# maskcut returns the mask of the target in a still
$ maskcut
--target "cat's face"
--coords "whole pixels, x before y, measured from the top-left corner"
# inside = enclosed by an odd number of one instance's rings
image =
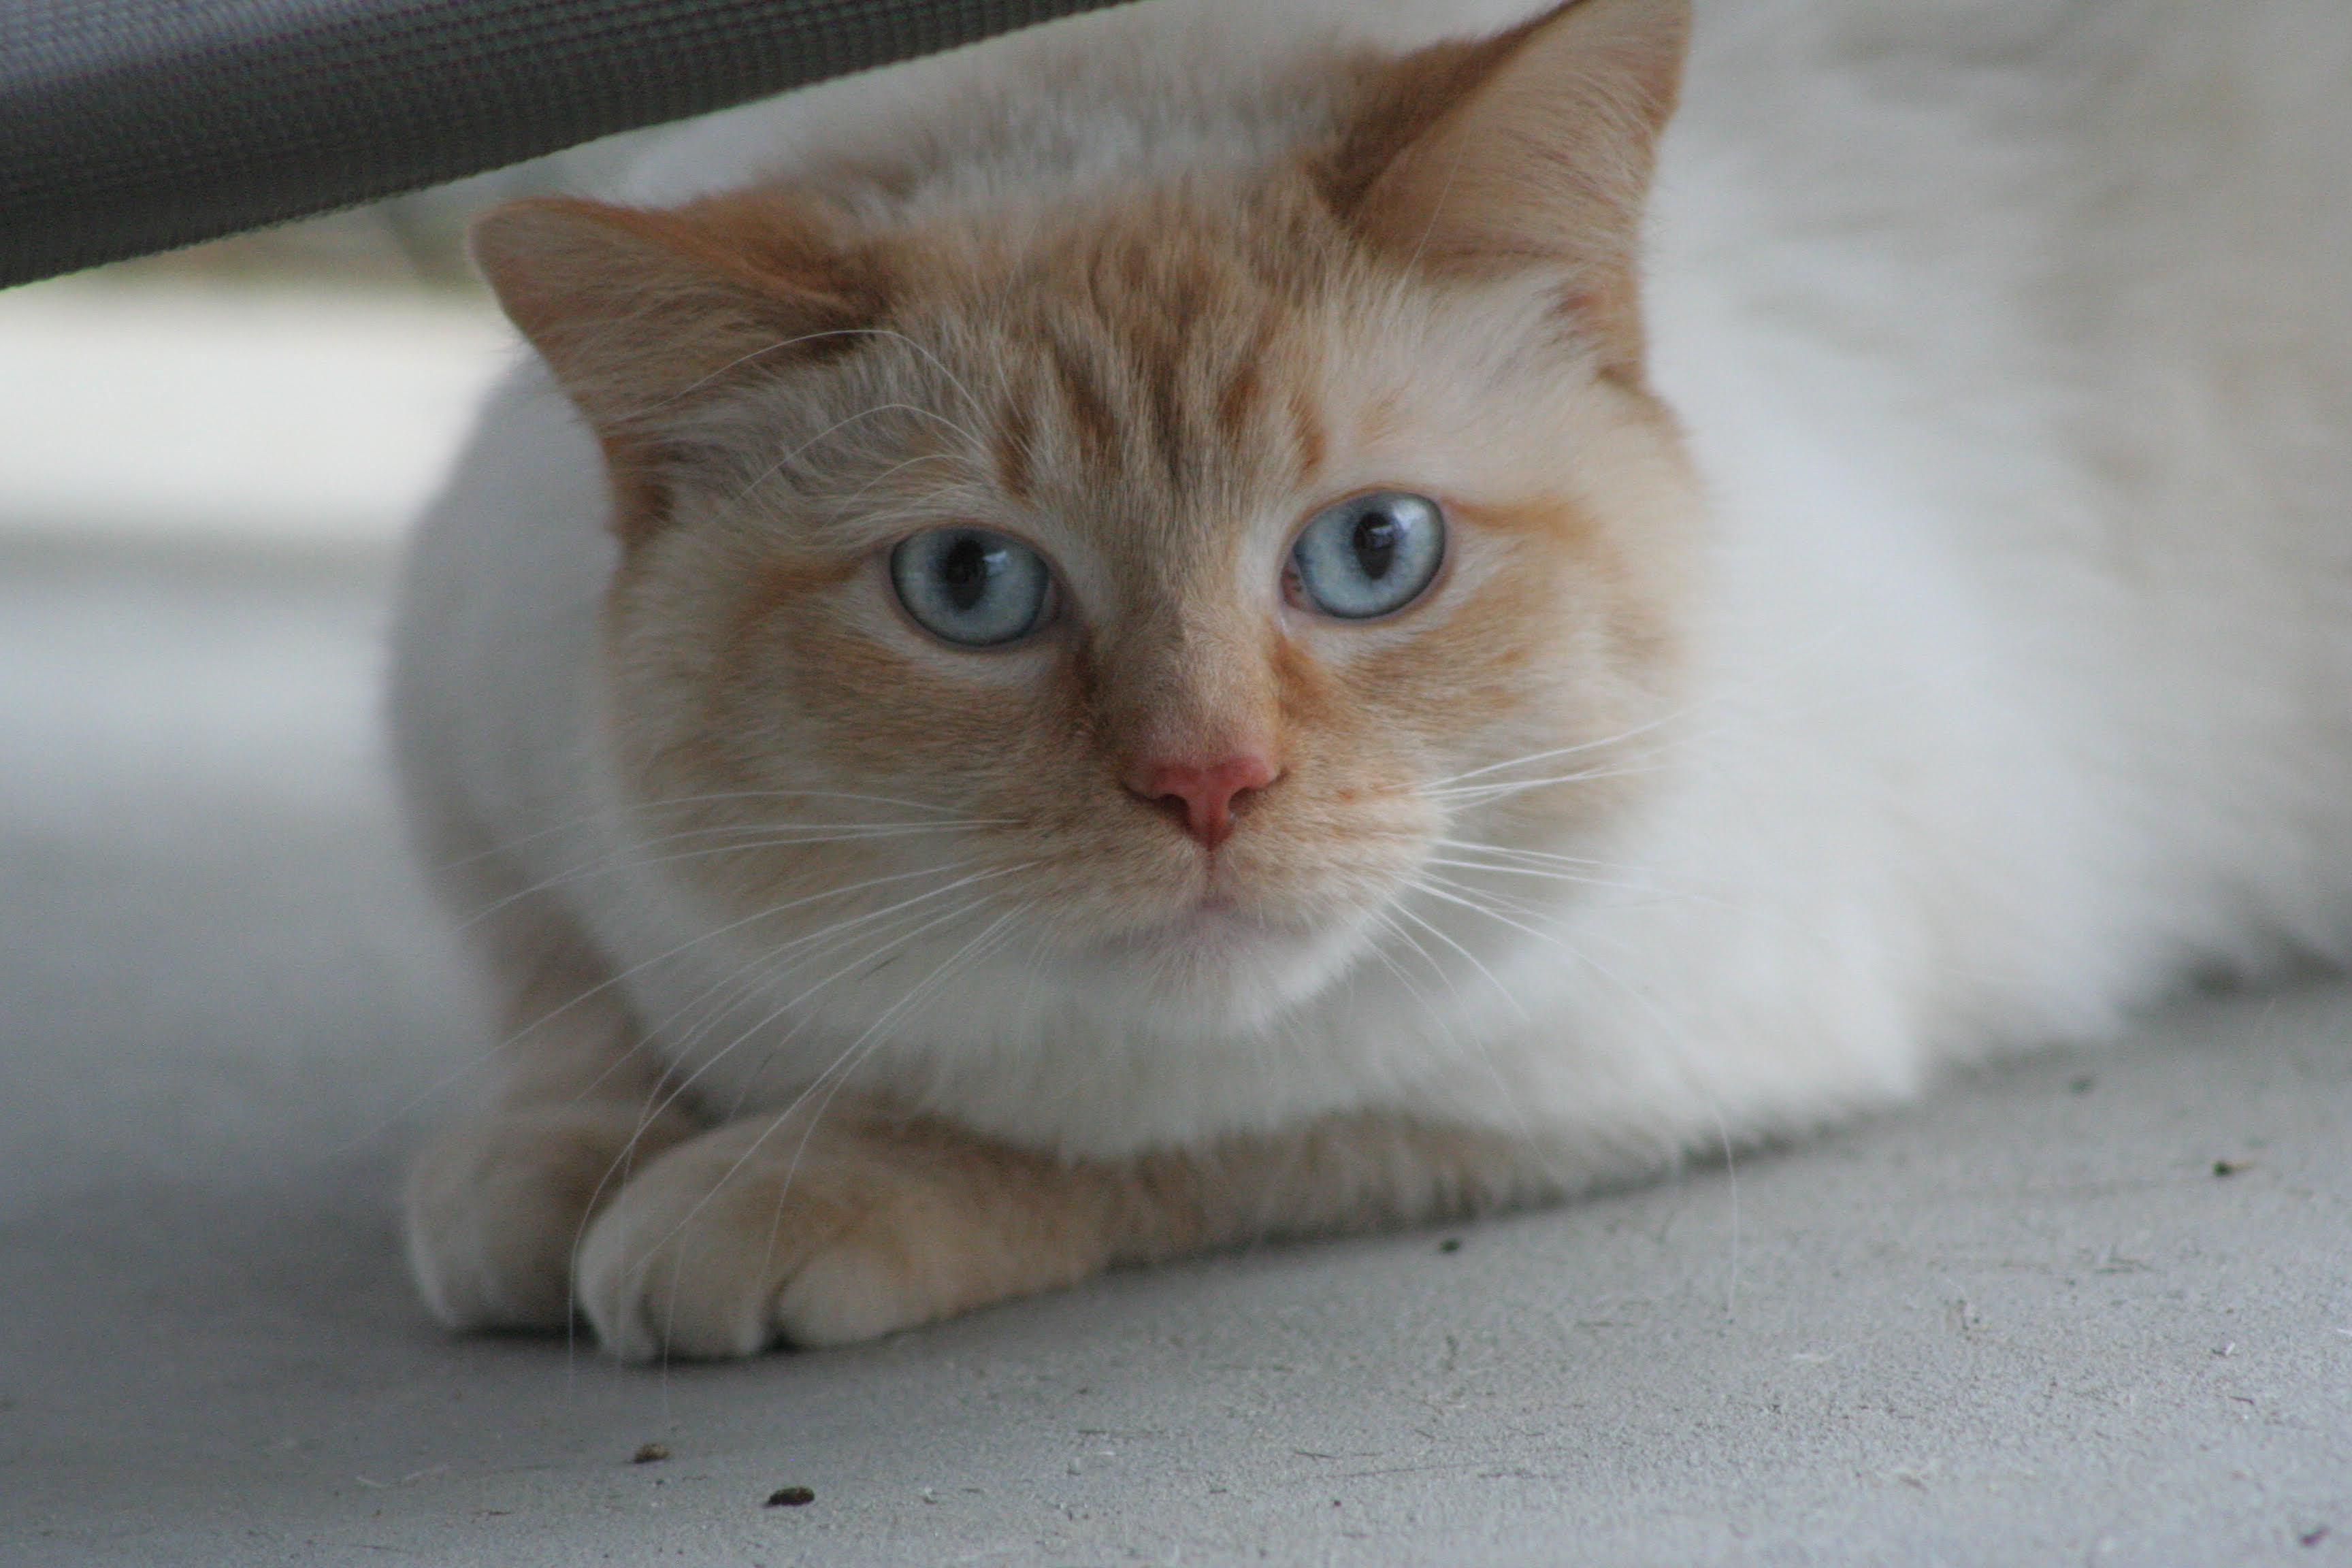
[[[756,948],[810,973],[896,951],[1006,971],[1174,1027],[1259,1028],[1421,923],[1444,938],[1462,867],[1491,852],[1569,844],[1639,794],[1625,755],[1672,705],[1692,500],[1670,419],[1641,388],[1627,274],[1583,258],[1567,291],[1559,267],[1429,265],[1395,237],[1425,216],[1411,191],[1366,194],[1332,154],[923,224],[843,226],[799,190],[730,197],[658,222],[578,208],[529,210],[484,248],[604,227],[613,268],[652,263],[687,305],[659,349],[597,357],[535,311],[529,283],[501,278],[513,307],[604,433],[620,479],[625,557],[611,595],[608,643],[613,760],[650,850]],[[588,330],[646,336],[643,305]],[[1424,122],[1381,163],[1392,169],[1433,133]],[[778,308],[728,299],[749,274]]]

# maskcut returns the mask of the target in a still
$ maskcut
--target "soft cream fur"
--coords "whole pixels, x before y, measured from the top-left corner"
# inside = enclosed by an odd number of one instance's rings
[[[1682,13],[1664,0],[1591,0],[1504,41],[1378,63],[1454,31],[1489,37],[1524,6],[1146,4],[709,120],[658,148],[626,198],[677,217],[541,204],[486,226],[483,261],[541,354],[511,378],[419,540],[399,632],[394,714],[419,831],[499,989],[506,1079],[418,1163],[410,1250],[434,1309],[453,1324],[559,1323],[573,1298],[622,1354],[721,1353],[857,1338],[1191,1247],[1528,1202],[1808,1126],[1909,1093],[1940,1062],[2105,1029],[2199,973],[2256,973],[2352,944],[2352,18],[2323,2],[1736,0],[1704,5],[1635,256],[1652,126],[1671,100]],[[932,645],[890,609],[876,552],[925,523],[965,518],[1028,535],[1064,570],[1069,616],[1034,647],[980,657]],[[1391,621],[1339,626],[1286,607],[1276,584],[1289,533],[1325,500],[1374,485],[1444,499],[1457,548],[1429,599]],[[1237,745],[1270,747],[1285,765],[1213,858],[1118,784],[1122,758]]]

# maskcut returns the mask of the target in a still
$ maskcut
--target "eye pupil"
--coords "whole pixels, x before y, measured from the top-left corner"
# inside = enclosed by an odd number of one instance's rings
[[[1365,577],[1375,582],[1385,578],[1392,566],[1397,552],[1400,531],[1394,519],[1384,512],[1369,512],[1359,521],[1353,531],[1352,549]]]
[[[938,571],[949,602],[958,611],[969,612],[978,606],[986,595],[992,578],[1005,568],[1004,551],[992,548],[982,540],[968,534],[957,540],[942,556]]]

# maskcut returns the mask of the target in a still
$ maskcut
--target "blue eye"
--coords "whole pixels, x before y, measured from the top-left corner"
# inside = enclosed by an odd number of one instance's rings
[[[1431,500],[1406,492],[1381,491],[1353,497],[1323,510],[1309,521],[1292,551],[1291,564],[1298,591],[1314,607],[1340,619],[1367,619],[1390,614],[1413,602],[1432,582],[1444,556],[1444,529],[1439,507]]]
[[[890,572],[895,589],[907,612],[923,627],[950,644],[971,647],[994,647],[1016,641],[1034,629],[1045,614],[1052,584],[1052,573],[1037,552],[1006,536],[972,526],[932,530],[901,542],[890,553]]]

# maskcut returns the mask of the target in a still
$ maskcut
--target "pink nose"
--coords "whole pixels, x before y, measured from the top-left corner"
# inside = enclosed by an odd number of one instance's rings
[[[1268,784],[1278,775],[1267,759],[1254,753],[1241,753],[1207,764],[1181,762],[1145,762],[1129,774],[1126,786],[1136,795],[1181,816],[1188,833],[1208,848],[1214,849],[1232,834],[1231,805],[1242,793]]]

